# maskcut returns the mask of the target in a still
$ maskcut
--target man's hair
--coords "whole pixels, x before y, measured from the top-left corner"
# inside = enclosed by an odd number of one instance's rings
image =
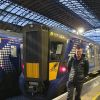
[[[81,44],[77,44],[79,45],[76,45],[76,49],[82,49],[82,45]]]

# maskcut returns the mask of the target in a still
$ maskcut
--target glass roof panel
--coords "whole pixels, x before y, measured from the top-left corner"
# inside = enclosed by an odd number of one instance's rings
[[[0,14],[0,19],[1,21],[4,16]]]
[[[11,18],[12,15],[11,14],[7,14],[2,20],[5,22],[10,18]]]
[[[2,12],[0,9],[1,14],[0,15],[0,20],[2,20],[7,13],[6,12]]]
[[[19,23],[21,19],[19,18],[21,17],[17,17],[15,20],[14,19],[12,23],[15,24],[19,25],[18,24],[18,21]]]
[[[9,5],[11,4],[9,3],[5,1],[5,3],[3,0],[1,1],[0,2],[0,9],[4,9]]]
[[[81,3],[77,0],[59,0],[60,3],[68,8],[78,15],[89,23],[93,26],[96,27],[100,27],[100,20],[97,19],[96,16],[95,16],[90,12],[87,10],[85,6],[87,6]],[[91,20],[93,21],[90,21]]]
[[[10,19],[9,18],[8,22],[11,23],[15,20],[16,20],[17,16],[12,15]]]
[[[22,25],[23,26],[24,26],[29,23],[31,22],[26,20]]]
[[[17,6],[13,5],[11,5],[5,10],[7,11],[11,11],[12,10]]]
[[[20,11],[21,8],[20,8],[16,6],[13,10],[10,11],[10,12],[15,14],[16,13],[19,11]]]
[[[37,20],[40,19],[40,16],[37,16],[33,19]]]
[[[91,30],[84,33],[83,35],[86,37],[88,37],[88,38],[93,40],[97,42],[99,41],[100,43],[100,28],[92,30]]]
[[[19,15],[23,14],[23,13],[25,10],[21,8],[20,9],[16,14]]]
[[[22,16],[26,16],[28,13],[29,15],[29,13],[28,9],[26,12],[26,10],[21,14],[19,15]]]
[[[73,32],[70,30],[74,30],[60,23],[48,18],[44,16],[39,14],[39,13],[34,12],[26,8],[23,8],[23,7],[13,3],[9,0],[3,0],[3,4],[5,6],[1,9],[5,11],[2,12],[0,9],[0,20],[10,23],[15,24],[21,26],[23,26],[29,23],[31,23],[35,21],[41,23],[42,23],[51,27],[53,26],[54,27],[58,27],[66,31]],[[0,5],[2,2],[2,1],[0,1]]]
[[[24,24],[22,23],[26,21],[27,20],[23,19],[19,21],[18,24],[19,25]]]
[[[32,19],[30,17],[34,14],[31,12],[30,14],[30,12],[24,17],[28,18]]]

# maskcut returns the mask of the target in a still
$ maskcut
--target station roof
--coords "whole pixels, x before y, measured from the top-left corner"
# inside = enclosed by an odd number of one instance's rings
[[[13,29],[17,31],[21,31],[21,27],[29,23],[36,22],[40,23],[45,24],[50,27],[56,27],[61,28],[70,32],[71,32],[74,30],[72,29],[77,30],[78,27],[82,27],[86,30],[84,31],[88,31],[92,29],[100,28],[100,1],[98,0],[0,0],[0,28],[9,29],[11,29],[13,25]],[[11,23],[10,24],[10,25],[7,24]]]
[[[85,32],[84,35],[85,36],[88,38],[89,38],[99,43],[100,45],[100,28],[96,28],[98,29],[95,29],[88,31]]]

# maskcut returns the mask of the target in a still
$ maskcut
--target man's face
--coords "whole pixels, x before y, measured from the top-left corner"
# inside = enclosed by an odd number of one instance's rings
[[[81,47],[80,49],[76,49],[76,56],[79,60],[81,58],[83,51]]]

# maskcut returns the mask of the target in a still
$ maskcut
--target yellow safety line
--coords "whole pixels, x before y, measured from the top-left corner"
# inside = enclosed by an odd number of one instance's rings
[[[97,96],[94,96],[92,100],[96,100],[97,98],[100,94],[100,92],[95,95]]]

